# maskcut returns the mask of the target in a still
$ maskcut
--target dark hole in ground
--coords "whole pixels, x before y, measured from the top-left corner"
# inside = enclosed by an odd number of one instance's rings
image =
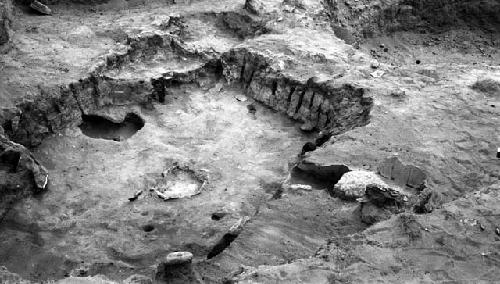
[[[103,117],[95,115],[82,115],[83,122],[79,126],[82,132],[87,136],[93,138],[97,138],[118,141],[122,141],[128,139],[144,126],[144,120],[139,116],[133,113],[129,113],[122,122],[118,123],[113,122]]]
[[[226,233],[213,247],[212,249],[208,254],[206,259],[210,259],[218,255],[223,252],[226,248],[230,246],[230,244],[239,236],[235,234]]]
[[[349,171],[348,167],[341,165],[333,165],[319,168],[315,167],[302,169],[298,167],[294,167],[291,172],[291,183],[306,184],[312,185],[313,187],[320,188],[331,188],[339,181],[343,174]]]
[[[213,213],[211,217],[212,220],[217,221],[222,220],[220,219],[224,218],[225,215],[227,215],[227,213],[219,212],[215,212],[217,213]]]
[[[154,225],[148,224],[146,225],[145,225],[141,228],[146,232],[150,232],[154,230],[155,229]]]
[[[15,151],[8,150],[0,154],[0,170],[5,170],[11,172],[15,172],[19,163],[20,157],[20,153]]]

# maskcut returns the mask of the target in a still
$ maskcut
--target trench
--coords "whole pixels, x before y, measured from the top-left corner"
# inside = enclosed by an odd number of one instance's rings
[[[56,280],[71,275],[92,275],[100,272],[119,282],[134,273],[151,274],[151,268],[171,251],[191,251],[195,256],[215,262],[231,253],[245,242],[256,242],[244,232],[241,236],[228,233],[228,229],[245,216],[257,219],[248,230],[259,232],[251,227],[263,223],[274,226],[260,233],[265,235],[274,230],[284,230],[297,245],[292,249],[270,244],[276,254],[286,253],[283,258],[291,259],[311,255],[322,241],[334,231],[338,234],[352,233],[365,228],[359,222],[347,227],[337,225],[352,221],[349,206],[337,200],[332,202],[326,191],[318,190],[306,197],[299,208],[309,215],[282,216],[281,210],[257,213],[270,199],[279,207],[288,208],[302,197],[294,193],[282,198],[282,192],[268,190],[267,184],[279,184],[286,176],[306,143],[317,140],[319,130],[329,129],[328,133],[337,133],[368,124],[372,101],[364,95],[364,90],[350,85],[323,85],[312,82],[303,83],[277,75],[261,72],[267,63],[256,55],[245,52],[228,53],[223,60],[211,61],[198,69],[149,80],[117,76],[105,77],[95,74],[77,83],[58,89],[59,96],[19,106],[23,109],[14,126],[6,130],[10,138],[31,148],[36,159],[48,169],[50,179],[49,188],[44,194],[19,200],[6,215],[0,230],[0,263],[10,271],[34,281]],[[323,212],[342,209],[335,226],[340,230],[326,226],[319,229],[309,228],[312,219],[325,223],[330,215]],[[81,272],[78,263],[91,264],[102,263],[107,269]],[[254,265],[266,262],[253,252],[243,250]],[[126,65],[118,55],[106,68]],[[307,132],[300,129],[305,123],[313,126]],[[287,225],[277,222],[280,218],[289,221]],[[319,137],[318,147],[324,143],[324,137]],[[182,169],[173,175],[172,168]],[[32,228],[29,234],[22,228]],[[320,183],[315,189],[324,189]]]

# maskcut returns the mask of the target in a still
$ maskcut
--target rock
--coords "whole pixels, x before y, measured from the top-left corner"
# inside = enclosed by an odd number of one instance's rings
[[[258,15],[262,15],[268,13],[277,12],[279,9],[281,5],[281,1],[269,0],[246,0],[245,3],[245,9],[251,13]]]
[[[52,13],[51,9],[47,6],[43,4],[36,0],[35,0],[31,2],[30,7],[38,12],[42,14],[49,15],[53,14]]]
[[[310,132],[314,130],[315,126],[311,121],[309,121],[304,123],[300,126],[300,129],[305,132]]]
[[[370,184],[366,186],[366,198],[371,202],[380,207],[390,206],[394,206],[401,207],[409,200],[409,196],[399,189],[395,187],[388,187],[387,185],[375,184]]]
[[[193,256],[193,254],[189,252],[171,252],[165,259],[165,261],[161,262],[158,266],[155,275],[155,280],[165,281],[167,283],[196,283],[196,277],[191,264]]]
[[[0,220],[14,202],[23,197],[46,190],[48,182],[48,172],[43,166],[39,164],[29,151],[23,146],[8,140],[4,135],[0,135]]]
[[[0,0],[0,45],[6,44],[10,39],[11,30],[12,10],[12,5],[11,0]]]
[[[289,184],[289,189],[294,190],[303,190],[310,191],[312,190],[312,186],[303,184],[291,184],[290,186]]]
[[[370,67],[374,69],[378,69],[380,67],[380,63],[376,60],[372,60],[370,63]]]
[[[191,263],[193,256],[194,255],[190,252],[173,252],[169,254],[168,254],[166,258],[164,263],[165,265],[169,265],[182,264]]]
[[[228,234],[237,236],[238,235],[240,234],[243,229],[245,224],[250,220],[250,218],[249,216],[245,216],[241,218],[232,226],[231,226],[228,232]]]
[[[162,15],[155,17],[155,19],[152,23],[152,25],[162,30],[172,30],[174,31],[170,31],[175,34],[179,34],[184,27],[184,20],[181,15],[176,14],[172,14],[167,16],[166,15]]]
[[[383,76],[385,73],[385,72],[381,70],[377,70],[369,74],[371,75],[371,76],[375,78],[379,78]]]
[[[143,190],[139,190],[135,192],[133,196],[129,198],[129,201],[132,202],[136,200],[137,200],[138,197],[142,194]]]
[[[334,196],[337,196],[343,199],[350,200],[355,200],[364,197],[366,191],[366,187],[371,184],[375,184],[381,187],[387,187],[387,185],[376,173],[368,171],[360,170],[356,170],[345,173],[334,187],[333,192]]]

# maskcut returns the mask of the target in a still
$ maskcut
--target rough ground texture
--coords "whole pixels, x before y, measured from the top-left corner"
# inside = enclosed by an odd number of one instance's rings
[[[496,151],[500,145],[500,25],[499,1],[373,1],[259,0],[237,1],[46,1],[54,15],[45,17],[29,9],[25,1],[0,1],[0,283],[235,283],[415,283],[493,283],[499,280],[500,208],[500,166]],[[189,255],[189,261],[171,263],[168,255]]]
[[[6,44],[10,39],[10,29],[12,17],[11,12],[12,14],[12,4],[10,0],[2,0],[0,3],[0,46]]]

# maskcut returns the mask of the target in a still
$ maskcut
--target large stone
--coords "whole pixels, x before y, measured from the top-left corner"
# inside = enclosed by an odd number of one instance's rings
[[[354,200],[365,196],[366,187],[371,184],[375,184],[381,187],[387,187],[386,183],[375,173],[373,172],[361,170],[356,170],[345,173],[334,187],[333,191],[334,195],[344,199],[350,200]]]
[[[46,15],[50,15],[52,14],[52,10],[47,6],[36,0],[35,0],[31,2],[30,7],[40,13]]]

